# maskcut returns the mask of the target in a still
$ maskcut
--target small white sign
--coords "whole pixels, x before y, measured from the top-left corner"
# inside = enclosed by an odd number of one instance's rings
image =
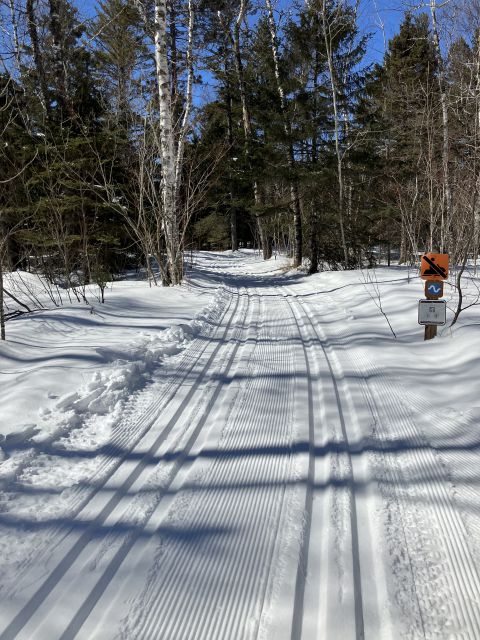
[[[426,299],[419,301],[418,310],[418,323],[421,325],[446,325],[446,300],[430,300]]]

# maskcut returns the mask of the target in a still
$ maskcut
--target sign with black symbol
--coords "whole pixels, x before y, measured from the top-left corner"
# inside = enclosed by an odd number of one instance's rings
[[[421,257],[420,276],[423,280],[440,281],[445,280],[448,276],[449,258],[448,254],[441,254],[427,253]]]
[[[446,324],[446,300],[426,300],[420,300],[418,307],[418,323],[421,325],[434,325],[441,326]]]

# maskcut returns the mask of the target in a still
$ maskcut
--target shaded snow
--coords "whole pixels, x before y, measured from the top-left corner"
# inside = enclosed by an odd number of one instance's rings
[[[336,638],[478,637],[480,622],[478,595],[480,560],[480,394],[480,306],[465,310],[454,329],[441,328],[437,339],[425,343],[417,318],[417,301],[423,297],[423,284],[412,269],[395,267],[364,271],[327,272],[308,277],[281,257],[265,262],[252,252],[195,254],[185,285],[163,290],[135,280],[113,283],[104,304],[71,304],[26,315],[7,324],[8,341],[0,346],[0,600],[0,621],[7,637],[63,638],[122,637],[191,637],[220,640],[258,637],[266,640]],[[452,288],[446,287],[450,321],[455,303]],[[475,301],[478,282],[472,278],[466,293]],[[44,296],[42,285],[35,277],[23,276]]]

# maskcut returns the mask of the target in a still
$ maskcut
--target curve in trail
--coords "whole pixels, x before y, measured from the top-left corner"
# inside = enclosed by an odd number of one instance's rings
[[[195,393],[197,393],[204,378],[218,354],[229,331],[239,306],[242,296],[236,295],[235,307],[223,330],[218,337],[218,341],[207,360],[196,377],[192,385],[173,415],[145,454],[139,460],[122,484],[113,494],[100,511],[74,543],[27,602],[6,627],[0,635],[0,640],[13,640],[35,613],[90,542],[95,531],[99,530],[121,501],[123,497],[146,469],[151,465],[159,448],[165,441],[185,409],[189,404]],[[119,460],[115,458],[117,463],[115,468],[103,482],[101,487],[95,488],[94,494],[100,493],[104,485],[136,446],[137,441],[128,452]],[[140,436],[140,441],[155,423],[155,417],[152,409],[147,421],[147,426]],[[68,541],[68,532],[65,537]]]
[[[282,452],[290,446],[291,438],[294,373],[292,361],[293,327],[289,325],[286,336],[283,319],[286,304],[280,298],[268,301],[268,314],[264,301],[260,312],[261,324],[258,331],[249,335],[250,348],[242,352],[230,381],[231,391],[226,390],[223,400],[230,408],[227,420],[221,411],[213,428],[221,432],[217,455],[208,466],[189,503],[187,510],[178,518],[173,508],[171,525],[191,532],[191,537],[174,537],[163,541],[156,551],[156,562],[144,589],[133,605],[122,632],[126,636],[144,637],[216,639],[233,638],[238,639],[256,637],[260,615],[263,609],[286,488],[286,479],[290,477],[292,458]],[[194,534],[205,529],[213,533],[204,539]],[[264,454],[248,455],[250,451],[264,450]],[[283,339],[272,343],[271,336]]]
[[[480,637],[480,578],[469,546],[468,537],[461,515],[448,492],[449,480],[436,455],[434,448],[425,441],[412,413],[412,406],[420,412],[433,413],[434,409],[427,402],[404,389],[397,383],[390,382],[378,367],[364,355],[350,349],[346,356],[351,365],[352,375],[360,380],[365,403],[369,408],[376,425],[376,460],[381,466],[380,484],[387,482],[390,500],[393,492],[402,520],[398,527],[403,534],[413,582],[412,593],[419,610],[419,631],[427,636],[445,630],[458,631],[463,637],[475,640]],[[335,359],[338,370],[345,371],[324,337],[327,348]],[[403,450],[389,451],[396,442],[404,443]],[[348,332],[340,331],[334,338],[348,340]],[[439,421],[447,427],[445,418],[438,416]],[[305,303],[314,316],[314,310]]]
[[[303,336],[302,343],[306,366],[308,373],[310,389],[309,397],[313,397],[311,386],[312,375],[307,345],[311,340],[311,335],[315,336],[321,348],[323,357],[328,369],[334,391],[343,445],[342,449],[346,452],[348,463],[348,469],[347,484],[349,496],[349,509],[352,552],[353,586],[355,622],[355,632],[357,640],[361,640],[365,637],[363,612],[361,578],[357,515],[356,510],[355,485],[348,433],[336,375],[332,366],[324,341],[310,315],[305,313],[302,305],[297,301],[296,294],[292,293],[290,289],[286,289],[288,301],[300,335],[306,333],[301,324],[307,322],[311,328],[311,334]],[[304,601],[308,559],[311,540],[311,517],[313,497],[313,481],[315,461],[314,440],[313,410],[310,404],[309,411],[309,417],[310,428],[308,484],[305,503],[306,523],[302,547],[301,556],[306,561],[299,563],[297,574],[295,596],[295,606],[292,631],[292,640],[299,640],[302,636],[302,623],[304,612]]]

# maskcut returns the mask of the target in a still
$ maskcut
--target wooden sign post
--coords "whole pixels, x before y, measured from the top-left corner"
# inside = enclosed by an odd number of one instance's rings
[[[424,340],[428,340],[432,339],[437,336],[437,325],[427,325],[425,326],[424,335]],[[426,299],[435,300],[439,298],[430,294],[426,291],[425,290]]]
[[[421,260],[420,277],[426,281],[425,286],[425,297],[429,300],[439,300],[443,295],[443,281],[448,277],[449,259],[448,254],[442,254],[426,253]],[[424,340],[429,340],[437,336],[437,324],[425,325]]]

